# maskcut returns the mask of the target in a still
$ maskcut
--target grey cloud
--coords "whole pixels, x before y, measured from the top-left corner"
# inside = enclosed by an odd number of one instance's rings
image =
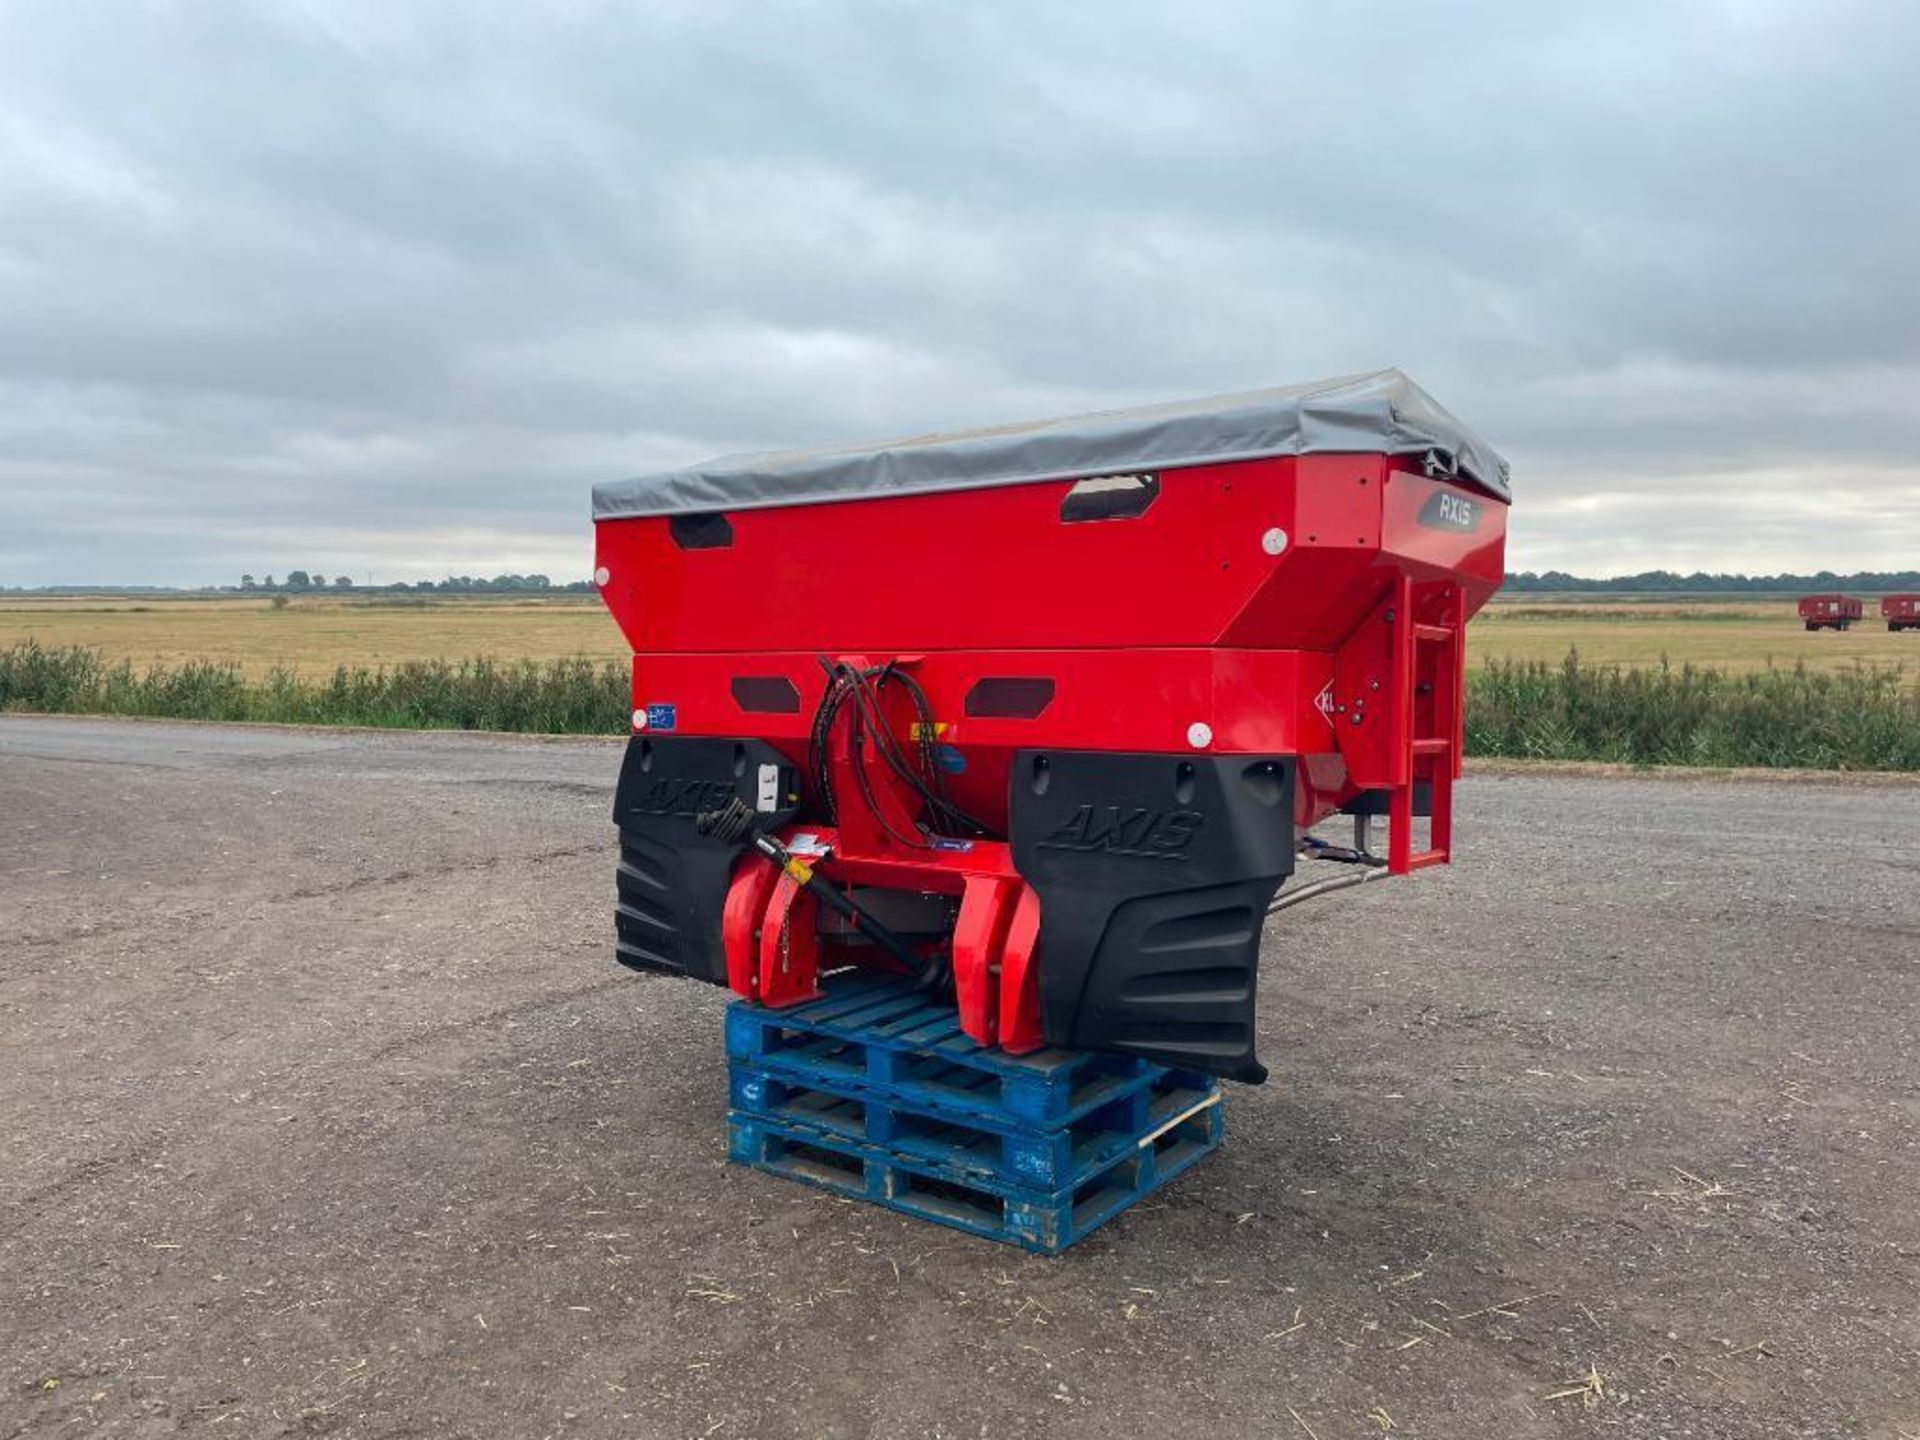
[[[1920,440],[1920,184],[1907,60],[1920,46],[1920,14],[1904,4],[1314,5],[1215,0],[1178,7],[705,3],[512,7],[305,2],[143,8],[92,0],[15,0],[0,23],[0,584],[102,578],[187,582],[312,563],[397,574],[488,568],[540,554],[557,574],[583,571],[589,482],[722,450],[909,433],[1400,364],[1512,457],[1517,481],[1514,563],[1632,571],[1660,561],[1743,569],[1799,542],[1793,567],[1915,564]],[[1806,523],[1784,538],[1774,520],[1844,474],[1850,509],[1883,507],[1870,532]],[[1567,506],[1594,490],[1640,500],[1591,515]],[[1718,481],[1774,506],[1725,502]]]

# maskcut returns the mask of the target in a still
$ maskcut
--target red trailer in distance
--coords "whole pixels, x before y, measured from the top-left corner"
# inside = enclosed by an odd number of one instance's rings
[[[1862,603],[1856,598],[1840,594],[1814,594],[1801,597],[1798,603],[1798,612],[1806,630],[1813,631],[1823,629],[1846,630],[1863,615]]]
[[[1880,610],[1890,632],[1898,632],[1908,629],[1920,629],[1920,593],[1891,594],[1881,599]]]

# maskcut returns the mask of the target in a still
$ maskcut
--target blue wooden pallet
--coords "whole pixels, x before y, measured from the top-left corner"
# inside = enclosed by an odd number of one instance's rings
[[[800,1083],[852,1082],[886,1092],[920,1109],[962,1117],[1015,1118],[1044,1129],[1075,1121],[1106,1104],[1159,1069],[1144,1060],[1054,1049],[1018,1056],[980,1046],[961,1031],[954,1007],[898,982],[841,975],[827,978],[824,998],[779,1011],[740,1000],[729,1007],[726,1022],[727,1056]]]
[[[810,1073],[811,1066],[785,1066],[770,1073],[753,1060],[730,1061],[730,1101],[733,1111],[843,1140],[868,1144],[934,1167],[941,1175],[964,1180],[984,1179],[1052,1192],[1075,1187],[1134,1149],[1140,1137],[1199,1105],[1218,1091],[1213,1078],[1199,1072],[1151,1068],[1152,1073],[1116,1084],[1108,1099],[1060,1124],[1039,1128],[1004,1109],[962,1115],[920,1103],[914,1094],[876,1086],[840,1073]]]
[[[956,1176],[937,1167],[865,1142],[742,1112],[729,1113],[729,1158],[735,1162],[993,1240],[1056,1255],[1158,1189],[1219,1146],[1225,1131],[1217,1090],[1199,1108],[1157,1134],[1150,1132],[1134,1141],[1132,1147],[1071,1187],[1050,1192],[977,1175]]]

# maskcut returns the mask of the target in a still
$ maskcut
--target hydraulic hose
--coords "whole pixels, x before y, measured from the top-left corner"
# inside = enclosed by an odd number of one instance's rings
[[[820,903],[847,922],[924,982],[931,979],[928,963],[899,937],[879,922],[847,893],[817,875],[812,866],[770,836],[756,833],[750,843],[799,886],[808,890]]]
[[[1333,891],[1349,888],[1388,877],[1389,872],[1385,867],[1372,865],[1309,883],[1296,889],[1280,893],[1266,910],[1269,915]]]
[[[940,967],[918,954],[902,939],[875,918],[849,894],[817,874],[813,866],[771,836],[757,830],[757,814],[736,796],[727,807],[695,816],[696,831],[731,843],[745,839],[761,854],[815,899],[902,965],[924,987],[941,983]]]

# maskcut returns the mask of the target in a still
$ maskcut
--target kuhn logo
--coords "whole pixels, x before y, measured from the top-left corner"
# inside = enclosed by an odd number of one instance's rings
[[[1203,813],[1188,810],[1160,811],[1143,808],[1097,807],[1089,804],[1080,806],[1074,815],[1038,842],[1038,847],[1140,858],[1173,859],[1183,856],[1204,820]]]
[[[683,778],[660,778],[652,781],[630,808],[634,811],[647,814],[689,816],[723,808],[734,798],[734,786],[729,782]]]
[[[1440,490],[1433,494],[1424,505],[1418,517],[1420,523],[1428,527],[1470,532],[1477,528],[1481,508],[1480,503],[1449,490]]]

